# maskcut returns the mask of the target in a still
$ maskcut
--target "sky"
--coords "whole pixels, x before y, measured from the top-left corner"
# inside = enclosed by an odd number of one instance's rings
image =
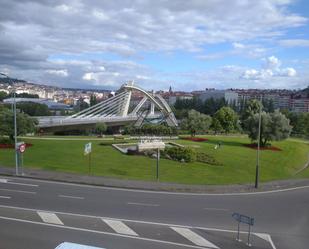
[[[224,89],[233,88],[280,88],[295,89],[304,88],[309,85],[309,1],[301,0],[146,0],[0,0],[0,72],[13,77],[33,82],[65,87],[111,89],[118,89],[122,84],[133,80],[138,85],[148,90],[167,90],[171,85],[173,90],[189,91],[210,88]]]

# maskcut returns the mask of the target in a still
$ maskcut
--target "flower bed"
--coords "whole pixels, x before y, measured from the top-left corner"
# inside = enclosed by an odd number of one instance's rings
[[[201,142],[208,141],[208,139],[206,138],[192,137],[185,137],[181,139],[197,142]]]
[[[274,146],[266,146],[262,147],[261,145],[260,150],[266,150],[277,151],[281,151],[283,150],[279,148]],[[257,150],[257,144],[244,144],[244,146],[249,147],[249,148]]]
[[[0,149],[14,149],[14,144],[0,144]],[[33,146],[33,144],[27,143],[26,144],[26,148],[29,147]]]

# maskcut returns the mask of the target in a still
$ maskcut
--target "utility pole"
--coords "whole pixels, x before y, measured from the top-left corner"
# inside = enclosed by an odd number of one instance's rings
[[[258,133],[257,150],[256,167],[255,185],[255,188],[258,188],[259,184],[259,176],[260,156],[260,146],[261,128],[261,122],[262,104],[262,96],[261,94],[259,105],[259,118],[258,129]]]

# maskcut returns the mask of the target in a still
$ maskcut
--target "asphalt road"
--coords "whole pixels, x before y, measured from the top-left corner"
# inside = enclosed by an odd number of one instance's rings
[[[0,177],[0,249],[38,248],[43,249],[55,248],[61,242],[68,241],[110,249],[135,248],[218,248],[222,249],[247,248],[247,225],[241,225],[241,243],[235,240],[236,236],[237,224],[230,214],[236,212],[254,217],[255,223],[252,229],[251,242],[252,248],[267,249],[308,249],[309,241],[308,235],[309,229],[309,187],[298,188],[285,191],[276,191],[260,193],[240,194],[191,194],[171,193],[118,189],[52,182],[20,178]]]

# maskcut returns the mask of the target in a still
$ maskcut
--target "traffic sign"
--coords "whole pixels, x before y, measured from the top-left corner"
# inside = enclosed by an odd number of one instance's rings
[[[20,153],[24,153],[26,149],[26,144],[21,144],[19,147],[19,149]]]
[[[89,143],[85,144],[84,153],[84,155],[89,155],[87,154],[91,153],[92,149],[92,145],[90,141]]]
[[[254,226],[254,218],[252,218],[248,216],[237,213],[233,213],[232,216],[235,220],[241,223],[244,223],[252,226],[253,224]]]

